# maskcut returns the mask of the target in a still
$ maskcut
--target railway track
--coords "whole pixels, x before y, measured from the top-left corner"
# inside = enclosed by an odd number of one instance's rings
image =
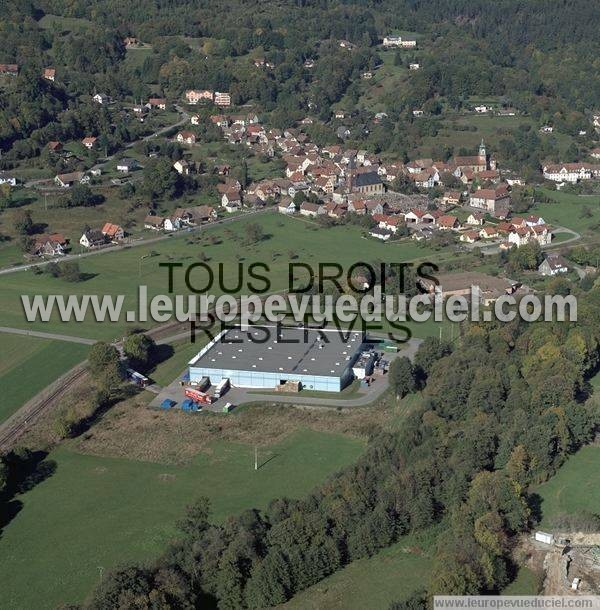
[[[0,452],[8,451],[13,447],[15,443],[22,435],[27,430],[29,426],[37,421],[41,415],[51,408],[60,397],[65,394],[67,390],[78,384],[87,374],[86,366],[81,364],[77,366],[75,371],[71,373],[45,396],[41,399],[34,397],[31,402],[31,406],[20,410],[15,414],[13,422],[11,417],[4,425],[0,431]]]

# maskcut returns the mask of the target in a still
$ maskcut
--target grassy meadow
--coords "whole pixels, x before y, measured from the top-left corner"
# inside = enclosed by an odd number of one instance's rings
[[[265,508],[271,499],[284,496],[297,497],[304,495],[334,472],[355,460],[362,451],[363,442],[343,436],[304,430],[293,434],[259,454],[260,470],[254,471],[253,446],[221,442],[213,445],[208,453],[199,454],[190,464],[178,466],[80,454],[63,447],[48,456],[57,464],[55,474],[18,499],[24,505],[0,535],[0,586],[4,606],[14,610],[49,609],[60,603],[80,602],[104,571],[124,562],[154,560],[176,535],[175,525],[187,505],[203,495],[211,499],[214,521],[221,522],[228,516],[250,507]]]
[[[0,352],[3,356],[0,360],[0,385],[2,389],[2,399],[0,403],[0,423],[9,417],[23,404],[72,367],[86,358],[89,347],[85,345],[10,334],[0,333]]]
[[[430,249],[410,240],[386,244],[362,237],[360,228],[352,226],[322,228],[315,224],[274,214],[265,214],[258,217],[243,218],[231,224],[205,228],[198,232],[178,235],[156,243],[80,259],[80,268],[89,278],[79,283],[69,283],[46,274],[36,275],[30,270],[3,276],[0,294],[0,325],[36,329],[98,339],[113,339],[120,336],[125,326],[125,321],[99,324],[89,314],[83,322],[62,323],[56,316],[47,323],[39,322],[28,324],[23,315],[20,298],[21,294],[125,295],[124,309],[137,309],[137,284],[148,285],[148,295],[167,294],[168,284],[167,269],[159,267],[160,263],[182,263],[185,268],[204,259],[212,267],[216,283],[221,268],[224,287],[235,289],[238,283],[238,264],[246,266],[255,262],[266,263],[270,268],[271,290],[284,289],[288,284],[288,262],[304,262],[315,266],[319,262],[337,262],[346,268],[358,261],[374,261],[403,262],[430,257],[435,261],[438,256]],[[253,245],[245,245],[245,227],[252,222],[258,222],[262,227],[265,238]],[[197,268],[189,274],[189,282],[201,289],[206,282],[206,272]],[[184,280],[185,271],[175,271],[174,294],[188,294]],[[222,293],[216,284],[211,292],[216,295]],[[239,292],[248,291],[243,284]]]
[[[550,480],[540,486],[535,491],[542,497],[542,518],[541,527],[548,527],[554,517],[560,514],[584,511],[598,513],[600,505],[600,445],[591,445],[582,448],[568,460]]]
[[[366,608],[381,610],[387,609],[392,602],[401,600],[417,590],[426,586],[431,567],[431,549],[435,538],[432,532],[427,531],[405,536],[393,545],[380,551],[372,557],[355,561],[322,581],[297,595],[285,604],[277,607],[281,610],[301,610],[309,608],[317,608],[321,610],[362,610]]]
[[[532,208],[531,212],[543,217],[545,221],[554,226],[563,226],[583,234],[591,232],[591,227],[600,223],[600,196],[584,196],[552,190],[548,188],[541,189],[542,194],[552,199],[553,203],[538,203]]]

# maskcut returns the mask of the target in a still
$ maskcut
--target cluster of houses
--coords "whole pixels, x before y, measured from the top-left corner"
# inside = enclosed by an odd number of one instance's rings
[[[542,168],[544,178],[558,183],[569,183],[574,184],[583,180],[600,179],[600,164],[580,163],[560,163],[558,164],[544,164]],[[600,149],[596,149],[596,156],[593,150],[591,154],[595,158],[600,158]]]
[[[435,161],[431,159],[417,159],[405,164],[401,162],[382,162],[380,158],[363,150],[346,149],[340,145],[320,147],[313,143],[301,129],[265,129],[255,114],[234,116],[216,115],[209,119],[221,129],[229,143],[244,143],[262,153],[267,149],[272,157],[276,151],[285,163],[285,178],[267,180],[249,186],[244,192],[236,182],[229,179],[219,187],[222,205],[229,213],[245,207],[259,207],[269,200],[277,204],[280,213],[314,217],[325,216],[340,220],[346,213],[367,214],[386,217],[377,219],[378,224],[372,235],[384,240],[390,239],[400,225],[407,225],[416,229],[413,234],[414,239],[426,239],[436,230],[464,230],[457,218],[440,212],[429,212],[425,209],[403,209],[386,200],[387,185],[401,175],[423,189],[441,186],[447,174],[458,180],[466,187],[485,186],[472,191],[464,202],[462,191],[449,191],[444,194],[441,205],[446,208],[464,203],[477,210],[501,220],[509,215],[511,199],[509,184],[502,182],[494,157],[487,153],[484,142],[480,144],[477,156],[456,156],[446,161]],[[498,236],[490,226],[478,230],[477,236],[468,230],[463,241],[471,242]],[[541,243],[550,238],[550,233],[535,233],[535,238]],[[297,193],[303,193],[307,199],[298,206],[294,199]],[[529,234],[518,240],[519,244],[530,238]],[[182,132],[180,141],[192,133]],[[305,119],[300,125],[309,123],[310,119]],[[186,169],[175,167],[181,173]]]
[[[440,210],[431,210],[414,208],[406,212],[394,212],[384,205],[384,212],[373,214],[373,220],[378,223],[370,232],[370,236],[386,241],[392,238],[400,228],[409,228],[412,238],[418,241],[432,238],[436,231],[442,232],[451,231],[457,234],[459,241],[470,244],[480,241],[493,240],[502,248],[507,249],[514,246],[519,247],[535,240],[542,246],[550,243],[552,238],[551,230],[542,218],[531,214],[528,218],[514,217],[507,221],[496,223],[486,223],[482,213],[472,212],[463,224],[456,215],[445,213]]]
[[[101,229],[88,229],[84,231],[78,243],[83,247],[90,249],[100,247],[112,243],[118,243],[125,238],[125,231],[121,226],[116,224],[107,222]]]
[[[217,106],[223,107],[227,107],[231,105],[231,95],[227,92],[221,92],[209,90],[189,90],[185,92],[186,102],[191,105],[195,105],[199,103],[211,103]]]
[[[148,215],[144,220],[144,228],[156,231],[165,231],[170,232],[199,225],[216,220],[217,214],[214,208],[210,206],[203,205],[186,208],[177,208],[172,215],[166,217],[154,215]]]
[[[514,246],[519,247],[531,242],[537,242],[542,246],[550,244],[552,237],[551,229],[542,218],[532,214],[527,217],[514,216],[509,220],[495,224],[484,224],[483,216],[479,214],[471,214],[467,220],[468,229],[460,234],[460,241],[471,244],[481,240],[490,239],[501,240],[499,244],[500,248],[507,249]]]

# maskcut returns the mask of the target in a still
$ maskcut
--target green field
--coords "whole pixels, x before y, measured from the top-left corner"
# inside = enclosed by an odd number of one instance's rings
[[[309,608],[323,610],[343,609],[348,610],[387,610],[391,602],[401,600],[415,591],[426,587],[431,566],[429,551],[431,544],[431,536],[429,532],[404,536],[400,541],[369,558],[356,561],[298,595],[279,608],[287,610],[303,610]]]
[[[273,497],[301,497],[332,473],[355,460],[362,450],[362,443],[347,437],[301,430],[259,454],[262,467],[253,471],[253,447],[240,444],[220,443],[213,446],[209,454],[199,454],[190,465],[177,466],[98,457],[76,453],[62,448],[50,455],[58,463],[55,474],[21,497],[23,508],[5,528],[0,539],[0,587],[4,607],[19,610],[54,608],[59,602],[80,602],[97,580],[101,572],[123,562],[150,560],[157,557],[175,535],[175,523],[189,503],[203,495],[210,497],[213,509],[213,520],[220,521],[249,507],[264,508]]]
[[[174,352],[168,358],[158,364],[154,370],[150,373],[150,377],[157,383],[163,385],[169,385],[185,368],[188,363],[202,348],[206,341],[207,335],[198,333],[196,337],[196,343],[191,343],[188,338],[170,345]]]
[[[269,276],[272,291],[286,288],[288,281],[288,264],[293,256],[293,262],[305,262],[315,266],[319,262],[341,263],[346,270],[354,262],[383,260],[390,262],[404,262],[419,258],[438,261],[439,255],[411,240],[386,244],[361,237],[361,228],[353,226],[322,228],[313,223],[291,219],[275,213],[240,219],[227,225],[206,228],[197,233],[180,235],[151,244],[80,259],[80,267],[89,279],[78,283],[69,283],[44,274],[36,276],[30,270],[3,276],[0,294],[0,325],[33,328],[46,331],[100,339],[113,339],[121,335],[125,322],[98,324],[89,313],[84,322],[61,323],[56,316],[47,323],[37,322],[27,325],[22,311],[20,295],[83,294],[125,294],[124,309],[137,309],[137,284],[147,284],[149,296],[167,293],[167,270],[159,267],[159,263],[179,262],[186,266],[200,262],[202,255],[207,257],[217,279],[220,264],[223,268],[223,280],[227,288],[235,288],[238,281],[238,264],[265,263],[270,266]],[[246,224],[257,221],[262,227],[266,238],[251,247],[244,244]],[[206,276],[204,271],[197,270],[190,274],[190,281],[199,288],[205,286]],[[188,294],[183,278],[184,272],[175,275],[175,293]],[[216,286],[209,292],[217,295],[222,293]],[[243,286],[240,291],[248,293],[247,287]],[[428,332],[436,332],[433,324]]]
[[[0,404],[0,423],[12,415],[20,406],[75,365],[85,359],[89,347],[81,344],[50,340],[25,336],[0,333],[0,352],[2,356],[0,363],[0,385],[2,389],[2,400]]]
[[[508,135],[516,133],[522,125],[529,125],[534,131],[537,127],[536,121],[530,117],[517,115],[513,116],[500,115],[454,114],[446,114],[443,119],[442,127],[437,135],[426,138],[419,150],[423,154],[428,154],[431,149],[436,146],[453,146],[457,150],[462,147],[475,151],[482,138],[488,143],[492,143]],[[558,149],[563,153],[567,150],[573,139],[565,134],[557,133],[552,136],[556,141]],[[473,101],[472,103],[482,103]]]
[[[84,18],[66,17],[56,15],[46,14],[39,21],[40,26],[45,29],[57,29],[61,31],[75,31],[84,29],[90,26],[91,22]]]
[[[542,518],[541,527],[548,527],[553,517],[565,513],[572,513],[580,511],[600,512],[600,445],[585,446],[572,456],[568,460],[551,479],[535,490],[542,498]]]
[[[534,595],[538,594],[540,587],[539,579],[533,571],[527,567],[524,566],[519,568],[516,578],[507,587],[502,590],[502,595]]]
[[[583,196],[544,188],[539,190],[546,196],[552,199],[557,203],[538,203],[532,208],[531,212],[543,217],[546,222],[555,226],[564,226],[581,233],[589,231],[592,226],[600,223],[600,196]]]
[[[145,47],[135,47],[127,49],[126,53],[125,64],[130,67],[136,68],[140,68],[143,64],[146,59],[152,55],[153,51],[151,46],[147,46]]]

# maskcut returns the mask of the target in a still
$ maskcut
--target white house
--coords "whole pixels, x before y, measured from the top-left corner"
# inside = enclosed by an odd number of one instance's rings
[[[108,95],[98,93],[93,96],[93,101],[101,105],[107,104],[111,101]]]
[[[5,173],[4,172],[0,172],[0,184],[8,184],[11,186],[16,186],[17,182],[17,178],[13,176]]]
[[[196,144],[196,136],[193,132],[184,130],[178,133],[176,137],[176,141],[180,143],[184,143],[190,145]]]
[[[470,206],[486,210],[490,214],[499,218],[504,218],[509,213],[511,198],[507,189],[501,186],[495,189],[481,189],[471,194],[469,202]]]
[[[240,193],[234,190],[230,190],[222,194],[221,202],[222,206],[230,213],[235,211],[241,208],[242,203]]]
[[[471,213],[468,217],[466,221],[467,224],[470,225],[480,226],[484,224],[484,215],[479,213]]]
[[[202,101],[213,101],[213,92],[208,90],[189,90],[185,92],[185,97],[188,104],[194,105]]]
[[[548,253],[543,262],[538,266],[538,271],[541,275],[548,276],[554,276],[559,274],[568,272],[568,263],[559,253]]]
[[[508,238],[508,243],[513,244],[519,247],[536,240],[541,246],[551,244],[552,234],[546,225],[538,225],[540,226],[526,227],[519,227],[510,231]]]
[[[174,162],[173,167],[180,175],[190,175],[190,165],[186,159],[181,159]]]
[[[164,230],[170,232],[175,231],[181,228],[181,219],[174,217],[165,217],[163,225]]]
[[[549,164],[543,166],[543,175],[545,179],[557,182],[577,183],[581,180],[587,180],[593,178],[593,168],[590,164],[584,163],[565,163],[563,164]]]
[[[214,104],[221,107],[231,106],[231,97],[229,93],[225,92],[215,92],[214,97]]]
[[[377,227],[370,230],[369,235],[383,241],[388,241],[392,235],[392,231]]]
[[[300,205],[300,215],[310,217],[316,217],[327,213],[323,205],[306,201]]]
[[[417,44],[416,40],[403,40],[401,36],[387,36],[383,38],[383,46],[388,47],[413,48],[415,48]]]
[[[99,230],[93,229],[87,231],[83,233],[79,241],[80,245],[86,248],[92,248],[100,246],[106,244],[106,236]]]
[[[296,213],[296,209],[295,205],[292,201],[288,203],[284,202],[278,205],[278,210],[280,213],[287,214],[291,215]]]
[[[124,173],[128,173],[138,168],[138,163],[135,159],[129,158],[125,158],[118,161],[116,167],[117,171]]]

